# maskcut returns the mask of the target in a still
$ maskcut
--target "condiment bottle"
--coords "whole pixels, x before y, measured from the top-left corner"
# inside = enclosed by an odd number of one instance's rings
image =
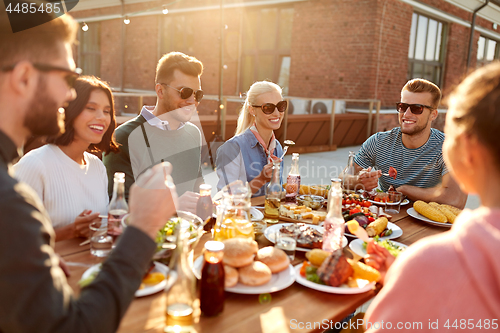
[[[166,317],[166,323],[165,332],[190,332],[194,330],[193,323],[194,302],[196,298],[196,280],[189,261],[189,253],[190,251],[188,241],[190,237],[190,223],[186,220],[182,220],[177,225],[175,230],[176,238],[176,248],[169,263],[169,272],[175,272],[176,279],[170,289],[166,293],[167,300]]]
[[[214,210],[212,201],[211,196],[211,191],[212,187],[208,184],[201,184],[199,188],[200,196],[197,202],[196,211],[196,215],[200,217],[202,221],[206,222],[208,218],[211,218],[213,214],[213,210]],[[204,226],[205,231],[210,231],[212,228],[212,224],[208,223]]]
[[[297,203],[297,196],[299,192],[301,179],[299,171],[299,153],[292,153],[292,160],[291,169],[287,177],[286,193],[285,200],[286,202]]]
[[[203,315],[208,316],[215,316],[223,312],[225,295],[224,286],[224,281],[225,277],[224,268],[222,262],[224,246],[223,242],[213,241],[207,241],[205,244],[204,261],[201,274],[200,291],[200,308]]]
[[[352,151],[349,152],[348,162],[346,167],[343,171],[343,176],[342,187],[344,191],[350,192],[351,190],[355,190],[355,184],[356,180],[355,173],[354,161],[355,153]]]
[[[122,172],[116,172],[114,175],[114,181],[113,194],[108,209],[108,235],[112,236],[115,242],[117,237],[122,233],[121,221],[124,216],[128,213],[128,205],[125,199],[124,192],[125,194],[125,174]]]
[[[281,202],[281,198],[282,188],[280,176],[280,160],[273,160],[272,175],[271,180],[268,184],[266,188],[265,201],[265,207],[264,214],[267,223],[278,223],[279,217],[279,213]]]
[[[344,220],[342,214],[342,196],[341,179],[335,178],[330,181],[332,181],[332,187],[329,194],[328,205],[328,212],[324,224],[324,228],[322,249],[329,252],[332,252],[338,249],[342,249],[342,244],[344,232]]]

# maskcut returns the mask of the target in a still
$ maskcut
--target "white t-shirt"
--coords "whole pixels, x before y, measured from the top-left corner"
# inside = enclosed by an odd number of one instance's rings
[[[18,163],[14,165],[15,177],[31,186],[39,195],[50,217],[55,229],[74,223],[75,218],[85,210],[90,210],[94,213],[98,212],[107,215],[107,208],[109,201],[107,190],[108,181],[105,167],[98,157],[85,151],[84,155],[85,165],[80,165],[69,157],[55,145],[49,144],[31,151],[20,159]]]

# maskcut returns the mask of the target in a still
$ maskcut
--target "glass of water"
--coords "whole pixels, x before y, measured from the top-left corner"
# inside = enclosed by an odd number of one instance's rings
[[[113,239],[109,234],[108,236],[106,219],[103,219],[103,221],[94,222],[89,225],[90,231],[90,250],[91,254],[97,257],[105,257],[109,254],[112,249],[113,243]]]
[[[282,232],[279,230],[277,230],[276,235],[276,242],[275,246],[278,248],[283,250],[287,254],[290,259],[290,261],[293,261],[295,257],[295,253],[297,241],[297,237],[298,235],[296,233]]]

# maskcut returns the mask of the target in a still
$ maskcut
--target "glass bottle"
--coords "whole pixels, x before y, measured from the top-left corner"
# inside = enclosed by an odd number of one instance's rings
[[[117,238],[122,232],[121,221],[124,216],[128,213],[128,205],[125,199],[125,174],[122,172],[116,172],[114,175],[114,182],[113,193],[112,198],[109,204],[108,211],[108,235],[112,236],[115,244]]]
[[[222,208],[221,212],[218,211],[217,221],[215,226],[213,235],[215,241],[220,241],[231,238],[238,237],[255,239],[254,231],[250,213],[251,203],[250,198],[252,193],[250,187],[246,181],[237,180],[225,186],[222,190],[223,199],[221,204]]]
[[[332,186],[329,194],[328,205],[328,212],[324,224],[323,242],[322,249],[329,252],[332,252],[342,248],[342,244],[344,232],[344,220],[342,214],[342,196],[341,179],[335,178],[331,180],[332,182]]]
[[[211,197],[211,191],[212,187],[208,184],[201,184],[199,188],[200,196],[197,202],[196,211],[196,215],[200,217],[204,223],[207,222],[207,219],[212,218],[214,208]],[[211,223],[206,223],[204,227],[205,231],[209,231],[213,228]]]
[[[205,244],[204,261],[201,274],[200,291],[200,308],[203,315],[208,316],[215,316],[223,312],[225,295],[224,284],[225,275],[224,268],[222,263],[224,246],[223,242],[213,241],[207,241]]]
[[[299,192],[301,179],[299,171],[299,153],[292,153],[292,160],[291,169],[287,177],[286,193],[285,200],[286,202],[297,203],[297,196]]]
[[[190,235],[189,229],[191,224],[186,220],[182,220],[177,224],[175,232],[177,235],[176,248],[169,263],[169,270],[176,278],[172,286],[166,293],[167,300],[166,315],[166,326],[163,332],[191,332],[193,329],[193,322],[194,302],[196,298],[196,279],[189,263],[189,253],[190,251],[188,242]]]
[[[282,187],[280,176],[280,160],[273,160],[272,177],[266,188],[264,217],[266,218],[266,223],[278,223],[279,217],[279,211],[281,203],[281,199]]]
[[[356,179],[355,174],[354,160],[355,154],[353,151],[350,151],[346,168],[343,171],[343,176],[342,187],[344,191],[351,192],[351,190],[354,190],[355,183]]]

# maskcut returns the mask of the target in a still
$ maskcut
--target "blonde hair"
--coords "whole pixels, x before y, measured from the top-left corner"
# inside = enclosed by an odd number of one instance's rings
[[[236,130],[235,135],[240,135],[249,128],[250,128],[254,121],[253,117],[249,112],[249,107],[255,104],[258,97],[262,94],[275,91],[282,95],[282,90],[280,86],[272,82],[268,81],[258,81],[253,83],[247,92],[245,101],[240,111],[237,122],[237,126]]]

